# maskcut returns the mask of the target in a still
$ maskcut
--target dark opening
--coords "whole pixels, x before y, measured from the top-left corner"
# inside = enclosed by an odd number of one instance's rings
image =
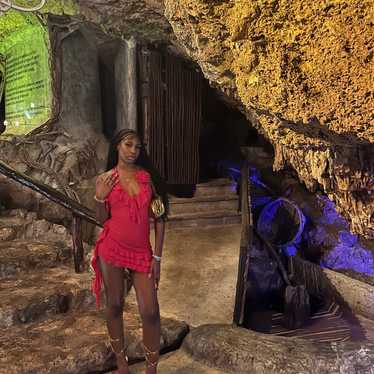
[[[102,123],[103,128],[103,132],[107,139],[111,139],[116,131],[116,109],[115,86],[115,77],[114,62],[116,54],[118,50],[119,41],[112,41],[101,45],[99,52],[99,72],[101,92]]]

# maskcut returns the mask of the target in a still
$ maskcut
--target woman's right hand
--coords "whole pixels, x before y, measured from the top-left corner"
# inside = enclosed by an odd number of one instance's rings
[[[96,180],[96,191],[95,195],[97,199],[104,200],[106,199],[108,195],[111,191],[114,186],[118,181],[118,174],[116,173],[112,170],[109,171],[104,173],[98,176]]]

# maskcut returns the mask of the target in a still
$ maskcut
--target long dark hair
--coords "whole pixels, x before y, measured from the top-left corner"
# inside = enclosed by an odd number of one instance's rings
[[[110,170],[114,168],[118,163],[118,152],[117,147],[122,140],[126,137],[130,135],[136,136],[141,142],[141,147],[140,151],[139,156],[135,162],[135,164],[145,170],[150,174],[152,181],[157,193],[159,194],[163,201],[165,208],[165,213],[163,217],[165,220],[169,211],[169,201],[167,193],[167,187],[165,182],[161,176],[157,169],[153,164],[148,155],[139,135],[135,130],[131,129],[122,129],[115,134],[111,141],[108,153],[107,164],[106,170]]]

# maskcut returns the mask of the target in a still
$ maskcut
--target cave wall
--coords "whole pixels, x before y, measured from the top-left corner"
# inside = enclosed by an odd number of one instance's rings
[[[311,191],[321,189],[336,202],[337,208],[350,221],[352,230],[368,238],[374,238],[374,103],[373,80],[374,65],[373,56],[373,21],[374,9],[371,1],[358,1],[352,0],[315,2],[311,0],[305,1],[244,1],[223,0],[214,2],[206,0],[165,0],[165,15],[169,21],[179,42],[191,59],[198,62],[206,78],[234,101],[247,117],[273,145],[275,150],[275,171],[290,165],[297,172],[299,177]]]
[[[0,140],[0,158],[17,170],[57,189],[88,207],[94,208],[95,176],[105,168],[108,146],[108,140],[104,137],[101,108],[101,95],[98,51],[93,40],[86,38],[87,33],[86,24],[73,22],[68,18],[62,20],[61,33],[53,34],[59,41],[57,50],[54,56],[56,100],[59,108],[58,116],[29,135]],[[38,216],[59,224],[70,225],[72,216],[70,212],[29,189],[1,175],[0,180],[0,190],[1,204],[7,208],[23,208],[37,212]],[[84,229],[86,240],[90,237],[93,227],[87,224]],[[53,25],[54,30],[60,26],[55,21]]]

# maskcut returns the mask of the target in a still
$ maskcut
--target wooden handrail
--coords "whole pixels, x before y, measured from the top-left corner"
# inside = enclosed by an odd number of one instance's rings
[[[249,268],[249,254],[250,246],[252,243],[252,232],[253,220],[251,208],[250,181],[249,183],[249,166],[247,160],[245,160],[242,165],[241,170],[241,177],[240,181],[241,185],[240,191],[241,207],[241,223],[242,227],[241,232],[240,250],[238,268],[235,303],[233,317],[233,323],[238,326],[242,325],[244,321],[245,306],[248,284],[247,280]]]
[[[73,252],[75,271],[78,273],[83,270],[83,250],[81,230],[81,220],[83,219],[102,228],[102,224],[96,219],[93,211],[57,190],[24,174],[19,172],[0,160],[0,173],[29,188],[41,194],[50,200],[58,204],[71,211],[73,218],[72,228],[73,244]]]
[[[22,173],[17,171],[2,161],[0,159],[0,173],[31,189],[41,194],[46,197],[50,200],[58,204],[71,211],[75,215],[85,220],[98,226],[102,226],[100,222],[95,218],[95,214],[92,210],[88,208],[57,190]]]

